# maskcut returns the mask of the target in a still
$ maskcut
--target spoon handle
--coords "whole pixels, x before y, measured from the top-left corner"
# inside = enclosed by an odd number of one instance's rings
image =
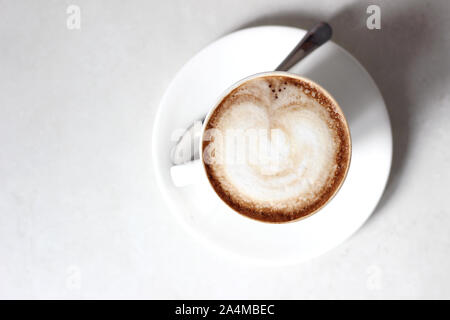
[[[281,63],[274,71],[287,71],[297,63],[317,48],[326,42],[331,38],[332,34],[332,29],[330,25],[324,22],[321,22],[308,31],[299,43]]]

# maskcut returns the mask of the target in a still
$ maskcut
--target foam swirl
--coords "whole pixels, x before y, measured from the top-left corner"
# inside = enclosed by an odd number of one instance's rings
[[[238,212],[263,221],[280,222],[293,220],[313,212],[331,197],[339,186],[345,175],[350,155],[350,146],[349,135],[342,113],[329,96],[311,83],[296,78],[285,76],[266,76],[252,79],[242,84],[228,95],[215,110],[207,123],[206,130],[214,130],[220,133],[202,144],[207,174],[214,188],[221,198]]]

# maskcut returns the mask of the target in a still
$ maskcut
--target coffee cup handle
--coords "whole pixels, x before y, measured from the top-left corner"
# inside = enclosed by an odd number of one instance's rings
[[[170,174],[173,182],[176,187],[184,187],[190,185],[196,184],[200,179],[202,172],[202,163],[200,159],[199,159],[179,165],[175,165],[170,168]]]

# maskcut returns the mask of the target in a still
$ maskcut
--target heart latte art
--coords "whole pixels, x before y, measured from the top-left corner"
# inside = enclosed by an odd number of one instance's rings
[[[238,212],[255,219],[268,222],[287,222],[307,216],[321,208],[338,190],[346,174],[350,159],[350,137],[344,116],[335,101],[322,89],[311,82],[300,78],[282,75],[267,75],[254,78],[246,81],[233,90],[220,102],[206,122],[203,145],[203,159],[208,177],[217,194],[230,206]]]

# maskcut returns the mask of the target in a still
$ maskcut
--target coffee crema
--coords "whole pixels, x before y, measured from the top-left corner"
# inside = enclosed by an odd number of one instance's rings
[[[243,82],[223,98],[207,120],[202,148],[203,160],[208,178],[219,197],[238,213],[260,221],[280,223],[296,220],[310,215],[326,204],[338,190],[346,176],[350,160],[351,146],[349,130],[341,110],[332,97],[317,85],[304,79],[286,75],[261,75]]]

